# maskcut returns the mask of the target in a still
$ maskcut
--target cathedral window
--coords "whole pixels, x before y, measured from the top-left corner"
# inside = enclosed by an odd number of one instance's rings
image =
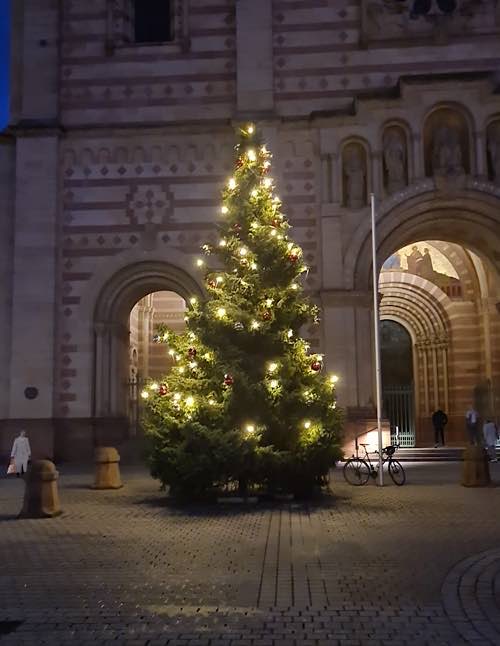
[[[133,5],[133,19],[134,41],[137,43],[160,43],[174,40],[174,22],[172,13],[173,7],[173,2],[166,0],[134,0]]]

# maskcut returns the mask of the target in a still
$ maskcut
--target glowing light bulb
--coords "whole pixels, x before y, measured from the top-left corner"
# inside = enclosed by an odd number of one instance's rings
[[[236,188],[237,184],[236,179],[233,177],[231,177],[228,182],[228,185],[229,189],[233,190]]]
[[[248,134],[253,134],[255,129],[253,124],[249,124],[247,127],[247,130]]]
[[[205,263],[204,262],[201,258],[198,258],[196,261],[197,268],[198,267],[203,267]]]
[[[219,242],[219,246],[221,247],[225,247],[227,244],[226,240],[225,239],[221,239]]]
[[[254,320],[252,320],[250,326],[252,330],[256,330],[260,328],[260,324],[258,321]]]
[[[267,154],[268,152],[266,146],[267,145],[262,145],[261,147],[261,151],[263,154]]]
[[[219,284],[223,283],[224,281],[223,277],[221,276],[217,276],[216,279],[216,283]]]
[[[275,237],[277,235],[277,231],[274,229],[273,228],[270,235],[273,237]]]
[[[226,215],[229,211],[228,207],[224,205],[225,206],[222,206],[220,210],[223,215]]]
[[[273,198],[273,202],[276,204],[281,202],[280,198],[278,197],[280,196],[274,196]]]
[[[254,433],[255,431],[255,426],[251,424],[248,424],[245,429],[247,433]]]
[[[250,266],[252,270],[256,270],[257,268],[257,264],[254,262],[252,262]]]
[[[221,307],[217,309],[216,313],[219,318],[224,318],[226,314],[226,309],[222,307]]]
[[[273,389],[278,387],[279,383],[279,381],[275,379],[274,379],[269,382],[270,383],[270,387],[273,388]]]
[[[330,376],[330,380],[331,384],[336,384],[339,380],[339,379],[338,375],[333,374]]]
[[[166,332],[162,335],[164,336],[162,337],[164,341],[168,340],[169,336],[168,332]]]
[[[254,189],[250,192],[251,197],[256,198],[258,195],[258,190]]]
[[[177,392],[173,395],[173,397],[174,401],[179,402],[181,398],[181,394]]]
[[[270,163],[267,159],[263,164],[264,168],[269,168],[271,165],[271,161]]]
[[[194,405],[195,401],[193,396],[188,396],[185,401],[186,405],[190,407],[191,407]]]
[[[154,382],[150,384],[149,388],[154,391],[158,390],[159,388],[159,384],[155,382]]]
[[[267,307],[271,307],[273,304],[273,299],[271,298],[267,298],[265,301],[266,308]]]
[[[311,426],[311,422],[309,420],[305,420],[307,421],[304,421],[304,427],[305,429],[309,429]]]
[[[293,290],[297,290],[299,286],[297,285],[299,284],[293,283],[292,282],[291,287]]]
[[[198,365],[196,361],[193,361],[189,363],[189,367],[192,369],[196,368]]]
[[[255,150],[251,149],[250,148],[247,152],[247,156],[250,161],[252,162],[256,161],[257,158]]]
[[[292,338],[293,336],[293,330],[289,329],[287,332],[287,336],[288,338]]]
[[[207,361],[210,361],[211,359],[211,354],[208,352],[207,352],[203,355],[203,359]]]
[[[259,227],[259,223],[255,220],[251,222],[250,227],[253,229],[255,229]]]
[[[175,353],[176,352],[172,349],[171,348],[168,352],[168,354],[172,357],[174,357]]]
[[[241,247],[239,250],[240,257],[241,256],[246,256],[248,252],[248,251],[245,247]]]
[[[189,301],[191,305],[196,305],[197,303],[197,298],[193,296],[193,297],[190,298]]]
[[[185,371],[185,367],[183,366],[181,366],[178,368],[179,372],[179,373],[183,374]]]
[[[273,362],[271,362],[268,366],[268,372],[270,373],[274,373],[278,368],[278,367],[277,363]]]
[[[263,180],[263,184],[265,188],[269,188],[272,186],[273,182],[274,181],[270,178],[266,178]]]
[[[212,406],[216,404],[215,400],[213,398],[209,398],[208,400],[208,404]]]
[[[149,397],[149,393],[145,390],[144,389],[141,393],[141,397],[144,399],[148,399]]]

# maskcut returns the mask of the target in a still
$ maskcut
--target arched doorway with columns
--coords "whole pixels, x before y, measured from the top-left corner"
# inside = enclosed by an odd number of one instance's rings
[[[377,208],[377,262],[380,270],[379,295],[381,320],[400,322],[409,332],[413,346],[415,415],[415,446],[433,445],[431,414],[438,406],[448,411],[449,419],[447,442],[458,446],[466,442],[464,415],[471,403],[479,408],[483,416],[499,417],[500,410],[500,191],[490,184],[470,180],[467,189],[436,190],[433,180],[429,178],[381,202]],[[372,282],[370,222],[367,218],[352,236],[346,258],[345,282],[357,297],[355,305],[358,336],[372,349],[361,353],[355,344],[353,362],[356,367],[356,383],[350,386],[352,393],[363,388],[372,395],[368,403],[374,404],[373,335],[370,330],[372,314],[369,298]],[[427,257],[417,273],[411,258],[410,266],[398,267],[385,264],[400,251],[409,256],[416,245],[419,249],[417,256],[424,256],[426,247],[445,259],[454,272],[452,276],[445,276],[431,267],[431,275],[424,269],[429,266]]]
[[[97,300],[94,313],[94,365],[92,399],[93,417],[95,421],[95,443],[100,444],[109,440],[119,443],[134,435],[137,429],[137,411],[133,410],[140,380],[154,375],[163,369],[168,370],[167,359],[163,367],[161,357],[156,355],[152,343],[155,326],[160,322],[173,323],[173,327],[182,327],[186,300],[194,296],[202,298],[202,291],[199,285],[186,271],[166,262],[144,261],[126,267],[117,272],[103,287]]]

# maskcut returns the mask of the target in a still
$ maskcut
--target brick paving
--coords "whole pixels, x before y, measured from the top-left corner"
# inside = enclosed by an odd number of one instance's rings
[[[59,518],[44,520],[17,520],[23,493],[22,480],[0,478],[0,645],[16,644],[87,645],[249,646],[422,645],[500,644],[500,487],[470,490],[458,486],[461,464],[408,465],[408,484],[403,487],[348,487],[336,471],[332,486],[334,495],[312,505],[291,503],[179,508],[168,504],[157,483],[137,468],[122,471],[126,487],[117,491],[91,491],[92,470],[61,468],[60,495],[64,513]],[[492,475],[500,483],[500,465],[493,465]]]

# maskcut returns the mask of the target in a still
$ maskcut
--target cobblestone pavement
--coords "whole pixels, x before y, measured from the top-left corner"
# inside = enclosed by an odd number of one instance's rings
[[[12,644],[88,645],[108,644],[190,646],[305,646],[430,644],[434,645],[500,644],[500,488],[466,489],[459,485],[460,463],[408,465],[408,485],[348,487],[337,471],[333,478],[333,496],[314,505],[290,504],[177,508],[168,505],[156,482],[139,469],[123,470],[124,488],[117,491],[91,491],[92,471],[61,468],[60,495],[65,514],[50,520],[17,520],[23,493],[22,480],[0,478],[0,646]],[[492,476],[500,482],[500,465],[493,465]]]

